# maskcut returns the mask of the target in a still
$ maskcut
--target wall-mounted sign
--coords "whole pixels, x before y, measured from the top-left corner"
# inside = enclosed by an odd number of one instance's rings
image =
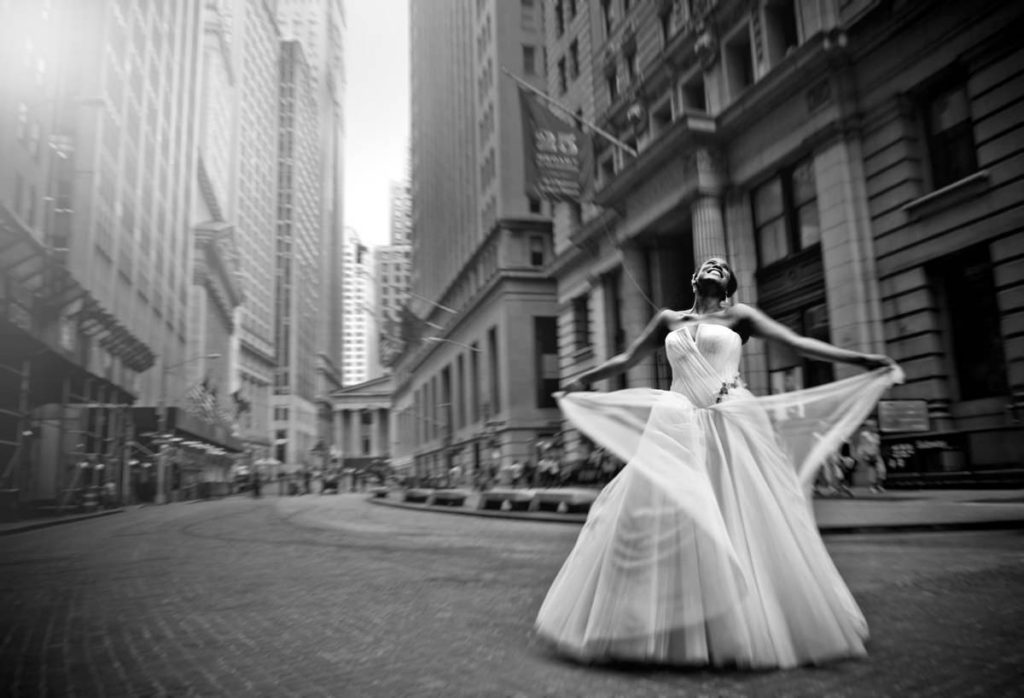
[[[880,432],[921,432],[928,431],[930,427],[926,400],[881,400],[878,405],[878,423]]]

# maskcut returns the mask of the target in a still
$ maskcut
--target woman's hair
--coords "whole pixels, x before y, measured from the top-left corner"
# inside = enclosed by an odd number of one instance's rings
[[[696,274],[699,269],[711,259],[720,260],[728,272],[728,281],[726,287],[726,300],[731,299],[738,289],[738,282],[731,266],[725,258],[716,256],[712,256],[704,260],[695,270],[693,280],[696,281]]]

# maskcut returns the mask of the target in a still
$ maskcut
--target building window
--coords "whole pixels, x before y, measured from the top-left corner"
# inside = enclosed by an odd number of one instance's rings
[[[501,412],[501,385],[499,350],[497,331],[497,327],[491,327],[488,332],[488,354],[490,362],[489,368],[491,405],[493,414],[497,414]]]
[[[774,344],[769,346],[768,357],[769,380],[771,392],[775,394],[824,384],[833,380],[834,376],[832,364],[828,362],[814,361],[802,357],[786,347]],[[795,312],[779,316],[777,320],[799,334],[826,342],[830,342],[829,314],[826,303],[814,303]]]
[[[529,250],[530,262],[531,266],[539,267],[544,265],[544,249],[543,238],[539,236],[530,236],[529,241],[530,248]]]
[[[819,243],[821,234],[816,193],[816,186],[812,159],[806,159],[754,190],[752,199],[756,241],[760,266],[764,267]]]
[[[664,3],[661,11],[659,15],[660,32],[662,41],[662,48],[667,46],[672,36],[673,30],[673,20],[672,16],[674,3]]]
[[[754,67],[749,25],[745,24],[725,42],[724,57],[729,98],[735,100],[748,87],[754,83]]]
[[[570,21],[576,17],[577,13],[577,0],[569,0],[565,3],[568,9],[568,18]]]
[[[587,349],[591,347],[590,333],[590,327],[589,298],[587,293],[572,299],[573,319],[574,346],[577,351]]]
[[[557,66],[558,68],[558,82],[560,94],[564,94],[568,88],[567,69],[566,60],[564,57],[559,59]]]
[[[612,0],[601,0],[601,7],[602,19],[606,38],[610,37],[613,25],[615,20],[614,15],[614,6]]]
[[[564,4],[563,0],[557,0],[554,4],[554,13],[556,32],[556,37],[561,37],[564,33],[565,29],[564,12]]]
[[[978,168],[969,101],[965,82],[961,79],[944,82],[929,92],[923,103],[924,121],[933,188],[937,189],[957,181],[975,172]]]
[[[635,43],[625,54],[627,73],[630,82],[635,82],[639,76],[639,69],[638,56]]]
[[[948,367],[950,374],[956,377],[956,393],[959,400],[969,400],[1005,396],[1009,393],[1006,361],[1001,330],[1001,321],[991,259],[988,245],[978,245],[935,262],[927,268],[930,285],[935,289],[942,320],[945,355],[952,365]]]
[[[619,91],[618,79],[616,66],[611,64],[606,68],[605,75],[606,84],[609,94],[610,101],[614,103],[618,99]]]
[[[534,0],[521,0],[521,28],[527,32],[533,32],[536,28],[536,16]]]
[[[541,201],[539,198],[532,196],[528,196],[528,202],[529,212],[535,214],[541,214]]]
[[[480,397],[481,389],[479,377],[479,356],[480,350],[478,345],[475,341],[471,346],[470,361],[470,421],[474,423],[480,419]]]
[[[559,387],[559,362],[557,342],[557,317],[534,317],[534,324],[536,367],[536,407],[541,408],[557,407],[553,394]]]
[[[707,112],[707,98],[703,73],[699,71],[682,85],[680,93],[681,101],[684,112]]]
[[[767,0],[764,5],[765,15],[765,42],[767,46],[769,65],[774,66],[784,59],[793,50],[800,44],[797,17],[793,0]]]
[[[569,58],[569,77],[574,80],[579,76],[580,69],[578,40],[574,40],[570,43],[568,56]]]
[[[522,49],[523,61],[523,70],[525,75],[536,75],[535,58],[535,47],[531,45],[523,45]]]

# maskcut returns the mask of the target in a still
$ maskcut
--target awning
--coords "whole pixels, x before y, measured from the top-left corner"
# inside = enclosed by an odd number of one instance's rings
[[[194,439],[202,443],[238,454],[244,450],[244,444],[230,433],[224,425],[212,424],[193,415],[178,407],[168,407],[166,429],[176,436]],[[138,407],[133,410],[136,427],[139,433],[156,433],[158,428],[157,407]]]

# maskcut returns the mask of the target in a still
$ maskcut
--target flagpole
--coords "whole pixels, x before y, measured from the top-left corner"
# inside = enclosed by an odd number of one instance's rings
[[[638,157],[638,151],[592,123],[575,114],[574,112],[532,85],[526,82],[502,66],[501,71],[520,85],[562,111],[576,121],[585,126],[595,133],[603,137],[621,149],[629,153],[634,157]]]

